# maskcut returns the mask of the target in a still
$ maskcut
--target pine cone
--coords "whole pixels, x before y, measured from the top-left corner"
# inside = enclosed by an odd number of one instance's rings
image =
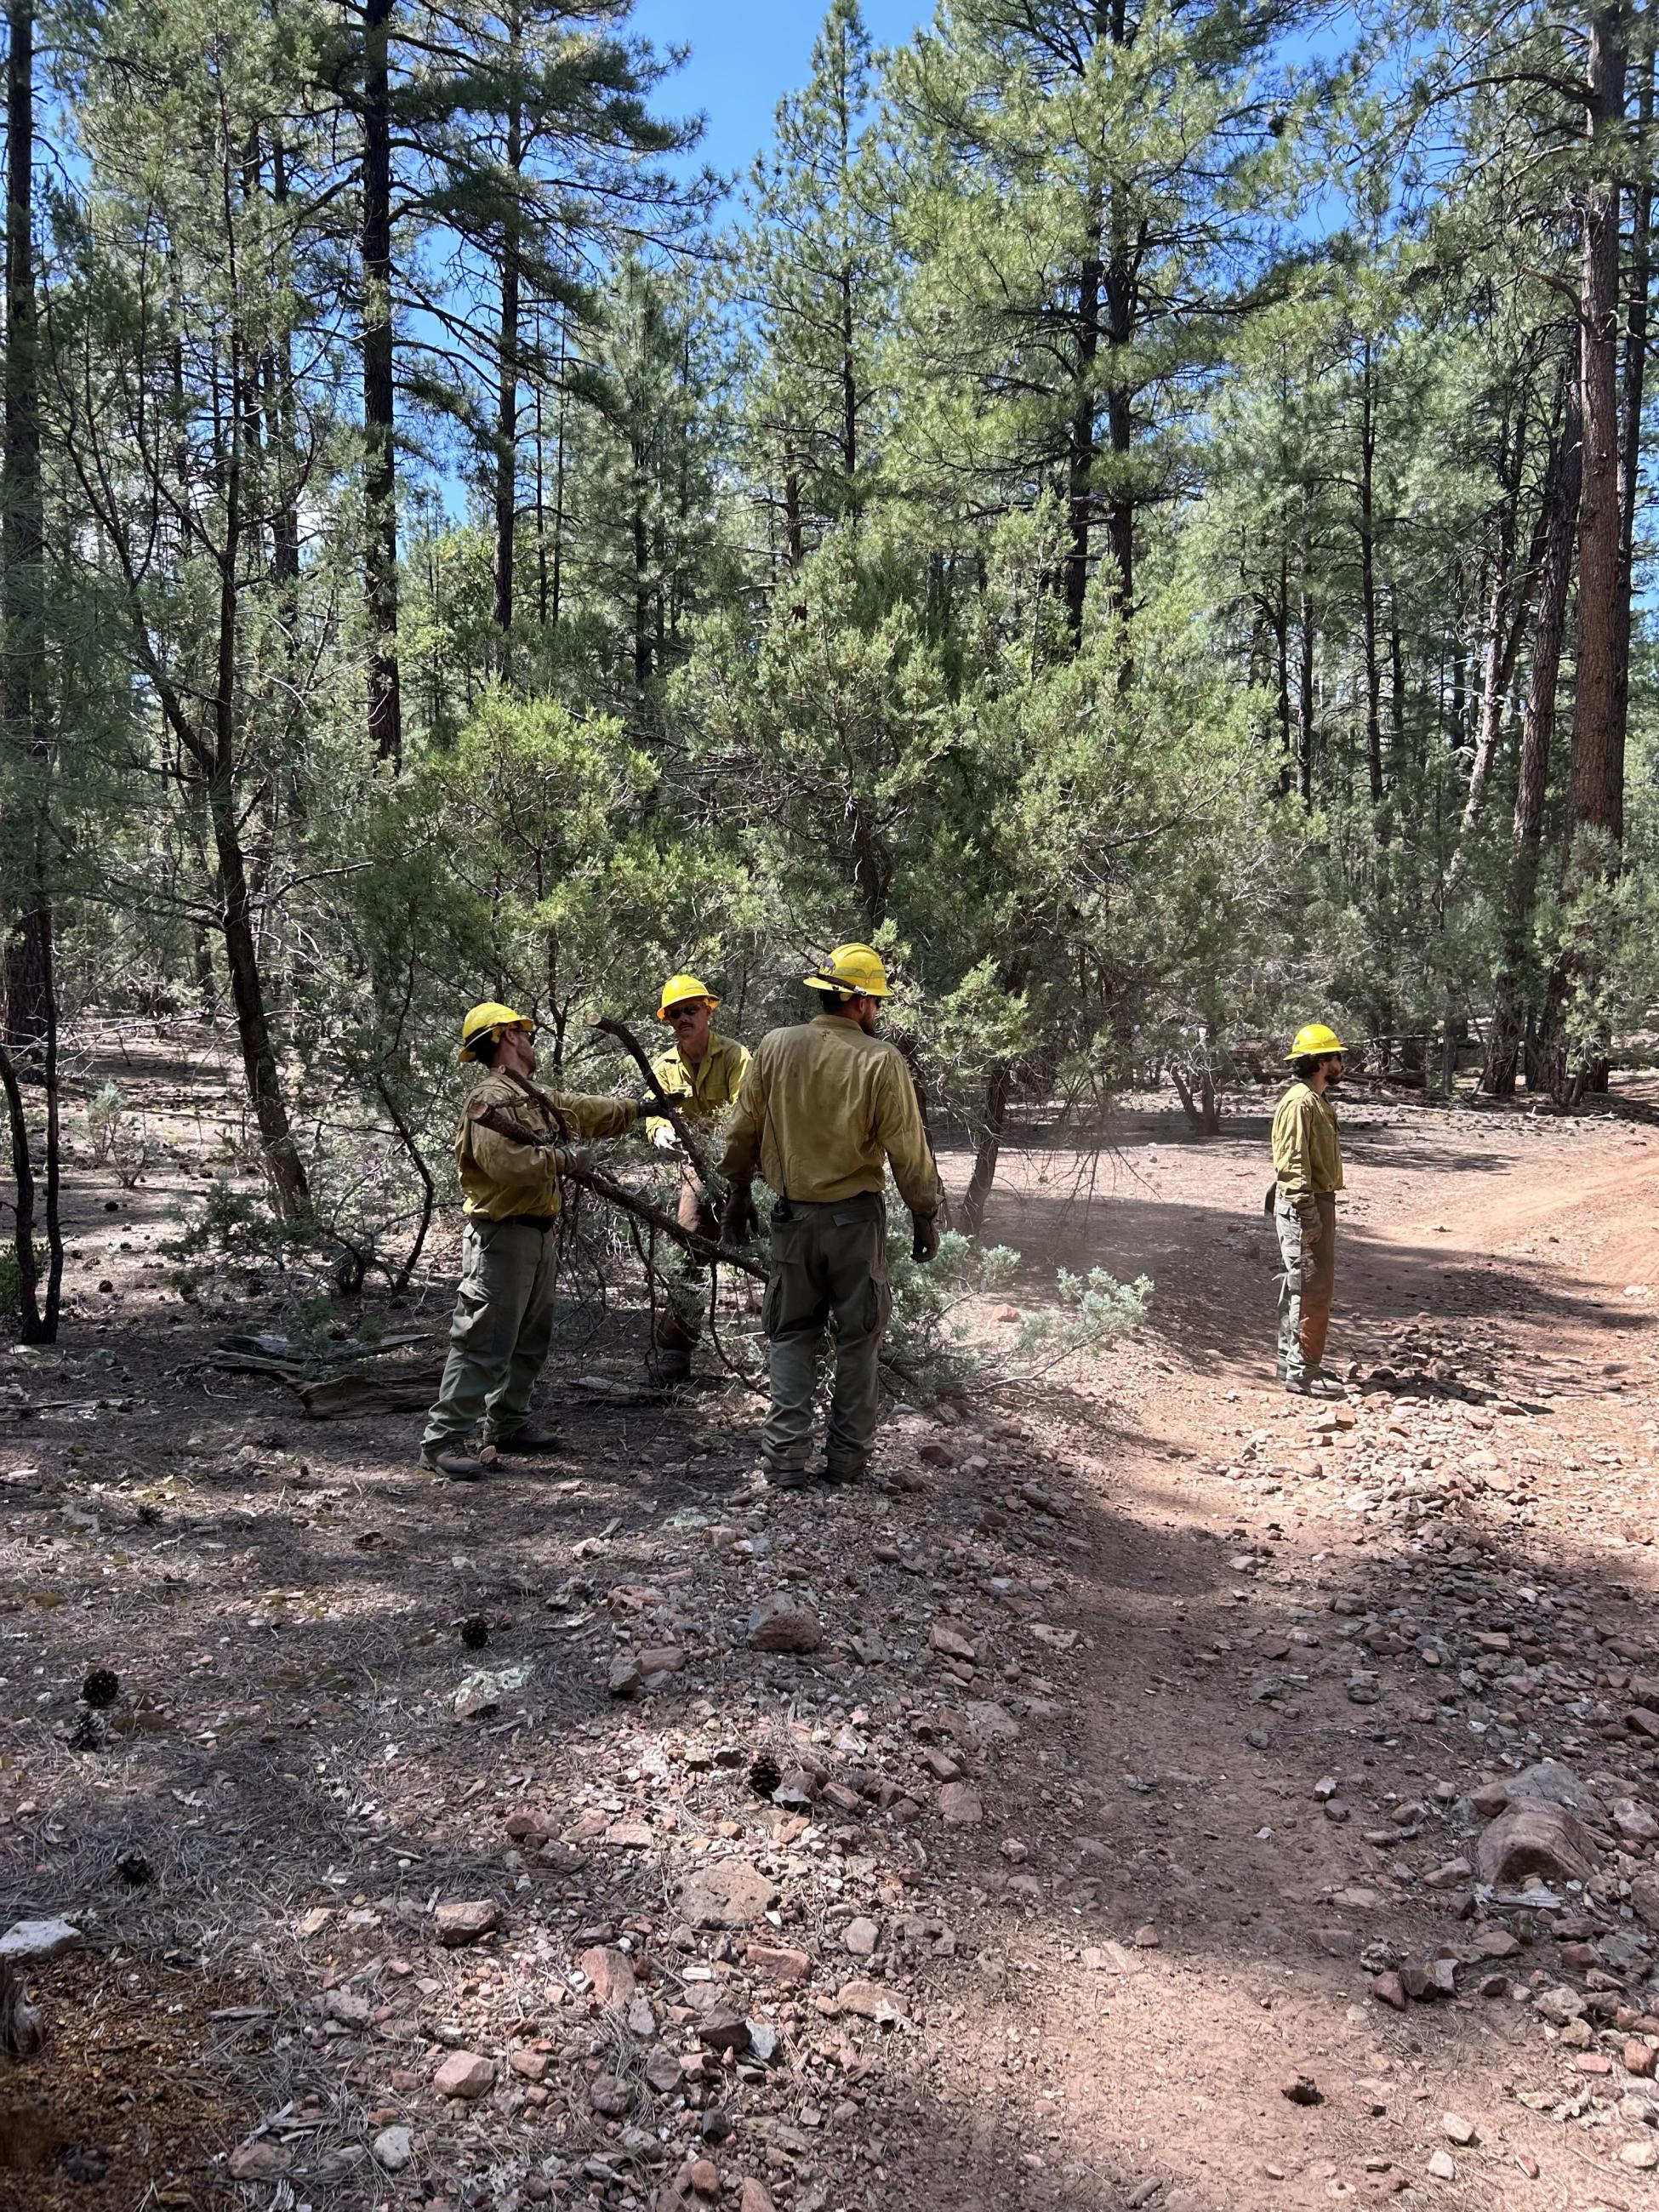
[[[99,1751],[105,1747],[106,1738],[106,1723],[98,1713],[82,1705],[78,1711],[76,1724],[67,1739],[68,1747],[73,1750],[85,1752]]]
[[[150,1880],[152,1870],[149,1861],[142,1851],[135,1848],[124,1852],[116,1862],[116,1870],[124,1881],[132,1887],[142,1887]]]
[[[762,1752],[753,1761],[748,1771],[748,1778],[750,1787],[760,1798],[769,1801],[782,1779],[781,1770],[776,1759],[769,1752]]]
[[[118,1677],[106,1667],[95,1667],[88,1672],[84,1680],[81,1695],[85,1704],[93,1710],[105,1710],[114,1704],[119,1692]]]
[[[461,1640],[467,1649],[475,1650],[485,1648],[489,1641],[489,1629],[483,1615],[474,1615],[464,1621],[460,1630]]]

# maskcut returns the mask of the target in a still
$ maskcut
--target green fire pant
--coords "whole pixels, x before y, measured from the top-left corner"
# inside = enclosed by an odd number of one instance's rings
[[[690,1373],[692,1354],[701,1337],[708,1291],[708,1263],[689,1253],[683,1253],[678,1270],[669,1278],[667,1295],[656,1316],[653,1345],[659,1372],[668,1380]],[[684,1171],[676,1215],[681,1226],[718,1243],[719,1224],[694,1173],[688,1166]]]
[[[556,1304],[556,1228],[544,1230],[513,1219],[492,1222],[468,1220],[464,1232],[462,1274],[440,1395],[429,1414],[422,1445],[430,1450],[470,1437],[482,1421],[485,1441],[509,1435],[526,1425],[531,1395],[549,1350]]]
[[[1275,1202],[1275,1222],[1280,1250],[1279,1299],[1279,1346],[1288,1380],[1300,1380],[1320,1368],[1324,1354],[1334,1289],[1336,1202],[1333,1193],[1316,1196],[1319,1237],[1310,1243],[1296,1209],[1281,1195]]]
[[[848,1475],[862,1471],[872,1449],[878,1411],[878,1363],[891,1303],[885,1244],[885,1207],[880,1194],[862,1194],[832,1205],[779,1200],[771,1216],[769,1271],[763,1308],[763,1324],[769,1346],[770,1409],[762,1433],[762,1453],[774,1470],[791,1472],[805,1469],[810,1449],[814,1396],[828,1328],[834,1329],[835,1372],[825,1453],[830,1468]]]

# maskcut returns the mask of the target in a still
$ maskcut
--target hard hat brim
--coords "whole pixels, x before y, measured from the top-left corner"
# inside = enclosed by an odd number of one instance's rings
[[[676,1006],[705,1005],[713,1012],[720,1003],[720,999],[711,994],[694,994],[671,1000],[665,1000],[659,1007],[656,1017],[659,1022],[666,1021]]]
[[[890,995],[890,986],[885,983],[854,984],[843,978],[833,977],[823,971],[805,975],[801,981],[808,987],[838,996],[866,996],[879,1000]]]

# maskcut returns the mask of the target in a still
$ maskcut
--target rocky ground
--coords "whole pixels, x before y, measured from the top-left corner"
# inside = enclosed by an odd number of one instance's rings
[[[1108,1356],[958,1416],[898,1413],[866,1489],[774,1496],[752,1486],[754,1400],[712,1382],[667,1403],[595,1394],[635,1371],[637,1320],[577,1321],[549,1385],[568,1450],[465,1490],[415,1475],[412,1413],[312,1420],[281,1378],[202,1364],[230,1329],[270,1323],[270,1291],[228,1278],[183,1304],[157,1248],[209,1176],[235,1177],[235,1133],[204,1105],[211,1068],[129,1067],[154,1152],[142,1182],[74,1174],[72,1307],[62,1350],[10,1357],[0,1385],[0,1923],[66,1917],[77,1939],[27,1969],[40,2046],[0,2068],[0,2205],[21,2212],[146,2207],[628,2208],[1234,2212],[1359,2198],[1570,2212],[1653,2203],[1659,2163],[1659,1612],[1652,1546],[1659,1148],[1639,1085],[1611,1119],[1574,1121],[1351,1098],[1337,1328],[1346,1402],[1313,1407],[1273,1389],[1264,1109],[1247,1105],[1205,1145],[1153,1101],[1122,1118],[1103,1161],[1044,1144],[1012,1159],[992,1230],[1026,1255],[1018,1312],[1063,1261],[1155,1280],[1147,1326]],[[442,1323],[443,1279],[398,1327]]]

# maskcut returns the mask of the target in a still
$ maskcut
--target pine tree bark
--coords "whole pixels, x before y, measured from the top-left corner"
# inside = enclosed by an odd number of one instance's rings
[[[33,0],[13,0],[8,6],[8,145],[5,232],[6,337],[0,531],[0,716],[7,750],[15,757],[31,818],[22,840],[27,854],[18,890],[20,911],[7,941],[5,960],[5,1042],[21,1060],[20,1080],[40,1080],[53,988],[52,922],[44,866],[49,749],[45,735],[43,597],[44,514],[41,484],[37,311],[33,252]]]
[[[1583,476],[1578,526],[1577,641],[1572,731],[1562,853],[1562,883],[1566,897],[1617,874],[1621,836],[1629,639],[1629,574],[1623,559],[1619,355],[1621,136],[1626,101],[1627,12],[1623,5],[1599,7],[1591,14],[1586,84],[1590,167],[1581,200],[1580,393],[1583,419]],[[1571,1065],[1568,1026],[1571,1006],[1590,980],[1589,949],[1581,938],[1565,951],[1551,980],[1544,1044],[1551,1087],[1559,1100],[1575,1101],[1594,1070]]]
[[[1381,732],[1381,685],[1376,565],[1375,473],[1376,440],[1374,367],[1370,341],[1366,339],[1364,353],[1361,386],[1362,410],[1359,490],[1359,531],[1365,710],[1365,743],[1370,796],[1373,805],[1381,802],[1384,790]]]
[[[392,216],[392,127],[390,81],[390,21],[396,0],[367,0],[364,13],[361,238],[362,291],[362,340],[365,448],[365,596],[368,636],[368,733],[375,757],[399,768],[403,751],[398,642],[398,544]]]
[[[498,340],[498,380],[495,502],[494,622],[503,634],[511,630],[514,605],[519,407],[521,253],[515,210],[501,243]],[[507,118],[506,161],[515,191],[524,159],[522,111],[515,95]],[[518,51],[519,23],[516,10],[508,20],[515,63]]]
[[[33,242],[34,0],[9,0],[7,71],[8,146],[5,222],[6,348],[3,376],[4,422],[0,448],[0,724],[7,749],[19,756],[28,814],[24,909],[7,947],[7,1047],[0,1049],[0,1080],[5,1088],[14,1173],[14,1241],[19,1273],[21,1332],[26,1343],[55,1343],[58,1328],[64,1256],[59,1208],[60,1158],[56,987],[52,924],[46,861],[51,762],[46,690],[45,549],[36,294]],[[45,1223],[48,1250],[46,1293],[41,1297],[35,1244],[36,1193],[30,1139],[14,1050],[27,1047],[44,1095]]]
[[[1094,507],[1095,423],[1097,402],[1095,386],[1102,331],[1103,267],[1099,250],[1101,213],[1097,200],[1090,213],[1091,250],[1085,253],[1079,276],[1074,398],[1068,442],[1066,482],[1068,546],[1064,575],[1067,624],[1074,647],[1081,644],[1090,568]]]
[[[1567,377],[1563,425],[1547,467],[1541,505],[1545,524],[1531,659],[1522,720],[1519,775],[1511,834],[1510,866],[1482,1088],[1495,1097],[1514,1095],[1522,1042],[1528,1030],[1530,947],[1540,864],[1559,672],[1570,597],[1582,475],[1582,428],[1576,365]]]
[[[1313,801],[1313,768],[1315,741],[1315,675],[1316,630],[1312,591],[1311,550],[1304,526],[1299,542],[1297,734],[1296,769],[1297,794],[1305,810],[1311,811]]]

